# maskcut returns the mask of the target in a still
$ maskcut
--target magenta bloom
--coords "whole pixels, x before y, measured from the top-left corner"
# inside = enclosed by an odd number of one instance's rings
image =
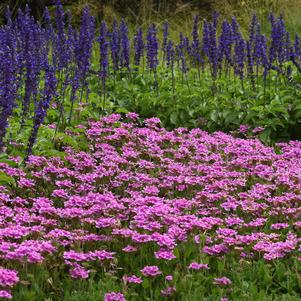
[[[12,296],[11,291],[7,290],[0,290],[0,298],[7,299],[12,299]]]
[[[139,118],[139,115],[137,113],[133,112],[130,112],[126,114],[126,116],[127,118],[135,120],[135,119]]]
[[[140,270],[143,275],[147,277],[154,277],[158,275],[162,274],[162,273],[157,266],[146,266],[141,270]]]
[[[248,125],[240,125],[239,129],[237,130],[241,133],[246,133],[248,131],[249,127]]]
[[[91,271],[87,270],[86,270],[80,266],[81,265],[76,264],[74,269],[71,269],[70,272],[69,271],[71,277],[77,279],[87,279],[89,276],[89,272]]]
[[[176,290],[176,288],[172,286],[173,287],[169,287],[165,289],[161,290],[161,295],[165,296],[169,296],[173,294]]]
[[[176,256],[171,252],[173,251],[160,250],[156,252],[155,253],[155,257],[158,259],[171,260],[176,258]]]
[[[166,281],[172,281],[173,280],[173,276],[171,275],[167,275],[165,278]]]
[[[208,264],[204,264],[195,262],[192,262],[189,266],[188,268],[191,269],[195,270],[199,270],[203,269],[208,270],[209,268]]]
[[[231,285],[232,283],[232,282],[229,278],[225,277],[220,277],[222,278],[214,278],[214,280],[213,284],[215,284],[223,286]]]
[[[252,132],[255,134],[259,133],[265,130],[263,129],[265,128],[259,127],[255,127],[257,128],[254,128]]]
[[[138,284],[142,283],[142,279],[141,278],[134,275],[130,276],[125,275],[124,277],[123,275],[123,280],[128,283],[133,283]]]
[[[118,293],[114,292],[108,292],[110,293],[106,293],[104,297],[104,301],[126,301],[126,300],[123,294],[119,292]]]
[[[13,270],[6,269],[0,268],[0,286],[5,287],[10,287],[14,286],[17,282],[19,282],[18,272]]]
[[[134,252],[135,252],[139,249],[137,247],[128,245],[129,246],[127,246],[124,248],[122,250],[127,253]]]

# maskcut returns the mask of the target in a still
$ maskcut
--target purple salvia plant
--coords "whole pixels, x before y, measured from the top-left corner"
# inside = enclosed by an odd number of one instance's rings
[[[8,26],[6,28],[2,28],[0,32],[0,60],[1,64],[0,73],[0,151],[3,147],[3,140],[5,136],[9,118],[12,115],[14,107],[16,106],[16,102],[18,86],[16,74],[17,67],[16,41],[14,38],[14,34],[13,29]]]
[[[222,26],[221,33],[219,37],[218,49],[219,55],[219,56],[220,65],[222,61],[224,57],[225,58],[228,65],[232,65],[232,33],[231,26],[227,21],[223,21]]]
[[[163,58],[163,64],[165,60],[166,58],[167,46],[168,40],[169,28],[169,24],[166,20],[163,25],[163,40],[162,44]]]
[[[176,47],[176,52],[177,58],[179,62],[181,71],[184,76],[186,76],[187,72],[187,65],[185,53],[185,39],[183,36],[182,32],[180,32],[180,42]]]
[[[109,63],[108,54],[109,42],[107,41],[108,35],[108,31],[107,26],[105,21],[102,21],[99,32],[100,32],[98,41],[99,41],[100,61],[100,68],[99,73],[101,80],[102,84],[103,104],[102,106],[104,111],[105,108],[106,94],[106,79],[108,75],[109,69]]]
[[[175,78],[174,71],[175,55],[175,51],[173,43],[170,39],[167,44],[166,55],[166,66],[171,69],[172,81],[172,87],[173,97],[175,94]]]
[[[135,47],[134,62],[136,66],[139,66],[140,64],[142,58],[143,60],[144,52],[144,46],[145,48],[143,37],[143,32],[141,28],[138,28],[134,37],[134,49]]]
[[[19,62],[25,67],[25,88],[24,97],[22,103],[22,107],[21,128],[25,124],[25,120],[28,114],[30,106],[31,100],[32,99],[36,100],[37,95],[38,91],[39,75],[41,71],[41,66],[40,62],[41,56],[41,50],[40,48],[43,43],[42,38],[40,31],[39,25],[35,23],[33,19],[29,15],[28,8],[25,13],[26,14],[19,13],[17,21],[18,23],[17,27],[21,28],[22,36],[20,37],[22,41],[21,44],[22,57],[23,63]]]
[[[261,34],[260,26],[258,23],[256,27],[256,32],[254,40],[253,53],[253,57],[254,63],[256,66],[256,76],[258,81],[259,71],[259,67],[263,67],[265,71],[266,69],[265,74],[269,68],[268,66],[267,49],[267,40],[265,36]]]
[[[173,71],[174,67],[175,53],[173,42],[170,39],[167,44],[166,59],[166,65],[169,69],[169,66]]]
[[[191,53],[193,61],[193,65],[197,67],[204,64],[201,54],[201,49],[199,35],[199,17],[197,14],[194,19],[192,34]]]
[[[100,60],[100,76],[102,80],[102,82],[105,82],[106,78],[108,75],[109,62],[108,57],[108,53],[109,41],[107,40],[108,32],[107,26],[105,21],[102,21],[100,27],[99,34],[100,32],[98,42],[99,42]]]
[[[273,15],[270,15],[270,20],[272,27],[270,39],[269,58],[269,62],[271,66],[277,59],[281,66],[285,59],[285,42],[286,32],[284,22],[282,16],[281,16],[276,20]]]
[[[159,48],[157,36],[157,30],[155,25],[153,24],[151,24],[148,30],[147,37],[146,49],[147,53],[147,62],[148,66],[151,71],[156,72],[156,70],[158,63],[158,48]]]
[[[216,39],[216,28],[214,23],[210,23],[206,21],[204,22],[203,31],[203,50],[205,54],[208,58],[208,60],[211,66],[211,71],[213,79],[214,80],[216,79],[218,70],[219,62],[219,56],[217,44]]]
[[[248,75],[251,81],[253,88],[255,88],[254,73],[254,62],[252,50],[251,42],[250,40],[246,42],[246,49],[247,65],[247,69]]]
[[[118,24],[116,20],[114,20],[113,23],[113,28],[112,28],[110,45],[111,49],[111,56],[113,65],[113,69],[115,73],[119,68],[120,56],[120,51],[121,47],[120,43],[121,43],[120,39],[120,35],[118,27]]]
[[[236,38],[235,42],[234,51],[234,62],[235,60],[234,67],[234,71],[236,75],[238,75],[241,80],[242,84],[243,83],[244,73],[244,65],[246,54],[246,44],[242,36],[240,35]]]
[[[128,68],[126,69],[130,70],[130,41],[128,35],[128,28],[123,18],[120,24],[120,35],[121,45],[120,62],[120,66],[123,67]]]
[[[28,143],[25,162],[32,153],[32,148],[37,138],[38,130],[43,123],[47,113],[47,111],[50,105],[51,100],[55,97],[56,93],[56,86],[57,82],[55,74],[55,68],[47,65],[45,72],[45,81],[43,94],[36,107],[33,122],[33,127]]]
[[[54,38],[54,47],[53,56],[54,56],[53,60],[56,64],[59,71],[66,67],[68,63],[68,59],[67,48],[68,47],[66,34],[65,31],[65,13],[62,5],[60,0],[57,0],[56,3],[55,12],[55,16],[56,34]]]

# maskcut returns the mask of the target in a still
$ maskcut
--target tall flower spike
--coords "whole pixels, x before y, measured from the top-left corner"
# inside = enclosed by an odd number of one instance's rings
[[[128,28],[123,18],[120,25],[120,33],[121,45],[122,47],[121,52],[120,63],[121,67],[124,67],[128,69],[129,71],[130,67],[130,43],[128,35]]]
[[[0,35],[0,60],[1,64],[0,73],[0,150],[3,146],[3,139],[5,136],[9,118],[12,114],[13,110],[16,105],[17,90],[18,86],[16,75],[17,64],[16,57],[16,45],[14,37],[13,39],[14,34],[11,28],[7,27],[6,31],[2,31]]]
[[[203,61],[201,55],[201,50],[199,36],[199,17],[197,14],[194,19],[194,23],[192,33],[191,53],[193,60],[193,64],[196,66],[200,66],[198,65],[203,64]]]
[[[138,66],[140,65],[141,58],[143,57],[144,53],[144,46],[145,48],[143,37],[143,32],[141,28],[140,28],[138,29],[137,30],[134,39],[134,46],[135,50],[134,59],[135,65]]]
[[[158,50],[159,44],[158,46],[157,32],[156,28],[154,24],[151,24],[148,30],[147,39],[146,49],[147,51],[147,61],[149,69],[153,71],[156,71],[156,68],[158,64]]]
[[[111,40],[110,44],[111,48],[111,54],[113,66],[114,71],[116,71],[119,69],[120,53],[120,36],[118,28],[118,24],[116,20],[113,21],[113,26],[111,36]]]
[[[174,60],[175,52],[173,43],[170,39],[167,44],[167,56],[166,61],[167,67],[170,67],[173,71],[174,65]]]
[[[176,46],[176,50],[177,58],[178,59],[180,63],[180,67],[183,74],[186,74],[187,72],[187,66],[185,54],[185,40],[183,36],[182,32],[180,32],[180,41],[179,45]]]
[[[32,152],[32,148],[36,140],[39,128],[44,121],[45,118],[51,101],[55,96],[56,94],[56,81],[55,70],[52,66],[47,66],[47,68],[45,71],[45,80],[44,89],[42,97],[39,101],[37,106],[36,106],[34,118],[33,122],[34,122],[33,128],[29,139],[28,142],[26,158],[25,160],[27,160],[29,156],[30,156]]]
[[[100,59],[100,75],[103,82],[104,82],[108,74],[109,61],[108,60],[108,49],[109,43],[107,40],[107,34],[108,34],[107,30],[107,26],[105,21],[103,21],[101,22],[99,39]]]
[[[91,56],[93,41],[94,40],[95,22],[94,18],[90,15],[88,7],[85,7],[82,17],[82,22],[80,30],[78,43],[76,43],[75,53],[77,65],[78,67],[79,77],[83,86],[87,87],[87,80],[86,78],[89,72],[91,61]]]
[[[232,52],[231,54],[232,48],[232,33],[231,26],[228,22],[224,20],[222,24],[222,28],[221,33],[219,39],[219,43],[218,47],[219,57],[220,62],[221,62],[225,56],[225,58],[228,64],[232,65]]]
[[[244,77],[244,64],[246,53],[246,45],[244,40],[241,35],[236,39],[235,44],[234,54],[235,60],[235,66],[234,68],[235,74],[239,76],[242,81]]]
[[[167,45],[169,30],[169,24],[166,20],[163,25],[163,40],[162,44],[163,58],[166,59]]]

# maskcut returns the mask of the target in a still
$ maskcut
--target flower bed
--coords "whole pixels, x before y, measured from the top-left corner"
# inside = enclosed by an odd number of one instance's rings
[[[136,114],[130,113],[123,122],[118,114],[107,116],[96,122],[91,122],[85,133],[89,142],[89,151],[76,152],[67,147],[65,159],[31,156],[25,169],[17,166],[18,157],[0,164],[0,169],[2,188],[0,196],[0,264],[3,268],[0,274],[0,297],[11,298],[11,288],[19,281],[29,281],[29,270],[37,266],[47,271],[51,277],[65,277],[68,272],[75,282],[84,279],[106,279],[111,276],[115,283],[112,291],[106,291],[105,300],[146,300],[146,296],[155,300],[162,298],[182,298],[176,288],[187,275],[202,277],[205,295],[217,289],[219,294],[231,296],[239,275],[233,278],[226,261],[239,263],[243,273],[244,266],[259,262],[268,265],[294,264],[297,269],[290,272],[298,274],[298,263],[301,257],[300,249],[301,179],[301,142],[279,143],[276,148],[266,147],[257,139],[239,139],[220,132],[209,134],[199,129],[189,131],[184,128],[168,131],[160,127],[158,118],[146,119],[143,126],[138,124]],[[301,289],[297,284],[291,289],[297,292]],[[17,291],[21,290],[25,283],[19,283]]]

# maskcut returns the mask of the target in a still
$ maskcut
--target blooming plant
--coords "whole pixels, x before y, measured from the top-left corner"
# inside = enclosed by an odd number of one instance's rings
[[[44,131],[41,140],[48,140],[43,124],[56,124],[53,133],[59,141],[65,128],[81,123],[91,117],[96,118],[108,112],[121,111],[137,111],[144,117],[159,116],[166,127],[172,128],[176,126],[199,127],[212,131],[222,128],[228,131],[235,130],[241,125],[248,126],[249,132],[244,126],[239,130],[257,135],[265,142],[272,142],[278,139],[300,136],[300,119],[301,113],[299,75],[301,71],[301,55],[299,35],[290,36],[282,16],[270,16],[270,34],[265,33],[255,14],[252,19],[247,33],[243,34],[236,19],[221,21],[218,13],[213,13],[212,21],[201,20],[199,16],[194,17],[190,36],[180,31],[177,39],[172,39],[170,23],[164,22],[162,30],[155,24],[148,24],[146,31],[139,27],[132,32],[125,20],[114,20],[111,27],[103,19],[98,29],[95,21],[87,6],[83,8],[79,29],[73,26],[71,12],[65,12],[60,0],[56,0],[52,18],[48,9],[44,11],[42,23],[34,20],[28,7],[19,11],[16,18],[12,19],[10,11],[6,13],[6,24],[0,27],[0,149],[7,149],[11,153],[16,153],[16,145],[24,144],[22,154],[28,158],[39,141],[39,132]]]
[[[32,300],[41,300],[49,294],[59,298],[71,299],[76,295],[84,297],[83,292],[92,283],[97,283],[98,298],[91,293],[88,300],[139,300],[173,298],[184,301],[187,296],[193,298],[208,298],[212,292],[217,298],[242,299],[246,292],[241,285],[242,281],[253,281],[273,297],[280,287],[293,297],[299,295],[298,271],[300,267],[301,247],[300,229],[301,153],[300,142],[280,143],[276,149],[263,145],[258,139],[241,139],[222,132],[211,134],[199,129],[180,128],[170,131],[160,127],[160,120],[156,118],[146,119],[143,126],[137,114],[129,113],[124,121],[119,114],[109,115],[82,128],[89,148],[85,151],[78,151],[68,147],[64,158],[55,157],[29,156],[26,168],[17,166],[18,157],[0,163],[1,186],[0,235],[0,294],[2,298],[11,298],[11,294],[19,301],[26,292],[34,294]],[[290,280],[290,287],[280,285],[287,276]],[[254,301],[258,296],[257,290],[248,292]],[[31,283],[44,289],[33,293]]]

